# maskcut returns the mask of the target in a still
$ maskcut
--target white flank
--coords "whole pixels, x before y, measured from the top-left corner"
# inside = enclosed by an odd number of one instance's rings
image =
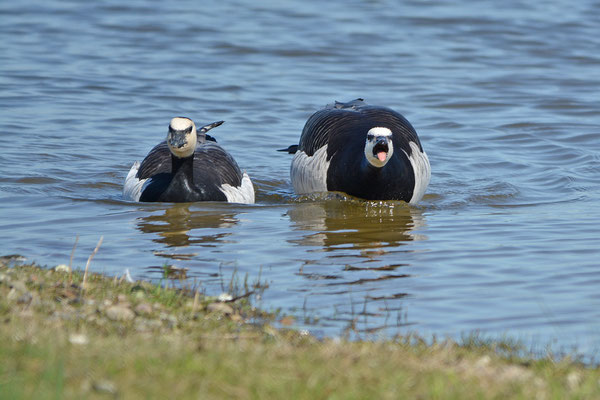
[[[292,161],[290,172],[291,179],[294,189],[297,194],[304,194],[316,192],[323,192],[327,191],[327,173],[330,162],[327,159],[327,144],[316,151],[312,156],[308,156],[305,152],[301,151],[296,152]]]
[[[136,176],[140,166],[140,162],[136,161],[131,168],[125,180],[123,191],[123,197],[128,200],[139,201],[140,198],[147,179],[139,180]]]
[[[235,203],[240,203],[253,204],[255,201],[255,194],[253,185],[250,178],[245,171],[243,174],[241,185],[240,187],[235,187],[228,184],[223,184],[220,189],[224,193],[226,197],[228,202]]]
[[[431,176],[431,169],[427,154],[425,152],[421,152],[418,145],[411,141],[409,144],[412,151],[411,155],[408,157],[411,163],[415,176],[415,184],[412,197],[409,203],[414,204],[421,200],[428,186]]]

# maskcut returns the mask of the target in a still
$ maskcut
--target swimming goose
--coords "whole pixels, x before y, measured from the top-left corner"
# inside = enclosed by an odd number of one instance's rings
[[[239,203],[254,203],[255,198],[253,185],[247,173],[242,173],[233,157],[217,144],[214,139],[206,134],[209,130],[222,124],[222,120],[203,126],[198,132],[193,121],[182,116],[171,119],[166,140],[160,143],[151,150],[141,164],[135,161],[126,178],[123,191],[124,198],[135,201],[148,202],[185,202],[208,201],[225,201]]]
[[[305,124],[298,144],[282,150],[295,153],[290,170],[291,180],[296,193],[301,194],[329,191],[339,191],[368,200],[402,200],[413,204],[422,199],[429,182],[431,173],[429,160],[412,125],[400,114],[388,108],[368,105],[361,98],[346,103],[336,102],[314,113]]]

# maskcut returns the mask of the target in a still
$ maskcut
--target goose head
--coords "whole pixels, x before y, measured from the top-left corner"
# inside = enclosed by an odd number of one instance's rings
[[[198,138],[195,125],[191,119],[183,117],[175,117],[170,121],[168,134],[166,140],[171,153],[176,157],[181,158],[186,158],[192,156],[194,153]]]
[[[364,153],[367,160],[371,165],[377,168],[381,168],[387,164],[393,154],[392,132],[390,129],[383,127],[373,127],[367,133],[367,137],[364,149]]]

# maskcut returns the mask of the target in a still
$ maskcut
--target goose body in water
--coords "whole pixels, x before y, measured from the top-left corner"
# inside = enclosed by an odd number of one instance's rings
[[[204,126],[198,132],[194,123],[190,118],[176,117],[171,120],[166,140],[155,146],[141,163],[135,161],[126,178],[123,191],[124,198],[135,201],[148,202],[177,202],[222,201],[241,203],[254,203],[255,197],[253,185],[247,173],[241,171],[233,157],[217,144],[215,140],[206,134],[209,130],[222,124],[220,121]]]
[[[402,200],[409,203],[417,203],[422,198],[429,183],[431,173],[429,160],[412,125],[400,114],[388,108],[369,105],[360,99],[344,103],[336,102],[314,113],[305,124],[298,144],[283,150],[294,154],[290,172],[291,180],[296,194],[306,194],[315,192],[338,191],[367,200]]]

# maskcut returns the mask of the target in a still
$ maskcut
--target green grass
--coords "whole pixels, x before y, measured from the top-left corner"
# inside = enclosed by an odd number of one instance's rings
[[[600,398],[600,370],[571,361],[527,357],[515,343],[480,339],[477,335],[464,337],[462,345],[449,341],[428,343],[413,336],[377,342],[320,341],[292,330],[275,329],[272,324],[274,316],[253,308],[246,296],[227,304],[230,308],[215,312],[208,311],[213,300],[199,295],[194,302],[195,291],[175,290],[143,282],[129,283],[95,274],[88,275],[86,285],[82,287],[82,273],[61,273],[32,266],[0,267],[0,399],[124,398],[129,399],[165,398],[308,399],[396,399],[400,398],[445,399],[593,399]],[[107,309],[116,305],[138,312],[130,319],[121,321],[108,319]],[[145,312],[139,309],[140,303],[146,306]],[[237,290],[249,290],[247,285]]]

